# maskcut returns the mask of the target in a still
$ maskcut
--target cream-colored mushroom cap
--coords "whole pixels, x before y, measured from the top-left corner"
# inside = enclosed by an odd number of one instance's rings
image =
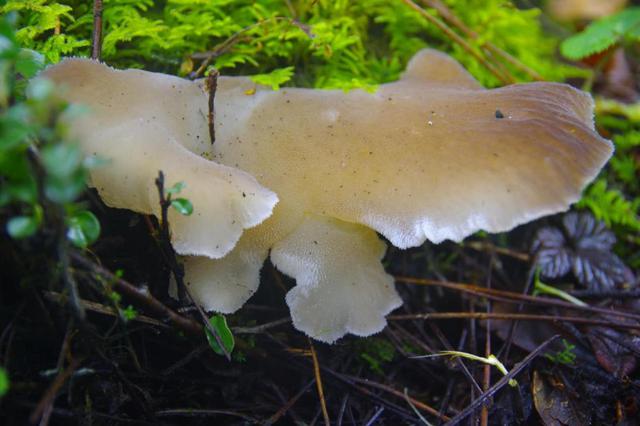
[[[122,159],[120,173],[131,172],[142,150],[143,163],[168,165],[175,156],[193,156],[194,151],[215,162],[202,159],[202,171],[179,178],[195,188],[219,188],[221,176],[206,171],[227,166],[247,184],[258,185],[245,172],[278,194],[280,201],[266,221],[244,232],[234,249],[219,260],[197,256],[185,257],[186,280],[196,298],[205,308],[229,313],[239,308],[258,287],[261,267],[269,252],[275,266],[298,282],[286,296],[295,326],[315,338],[331,343],[347,333],[367,336],[384,328],[384,316],[401,303],[390,278],[379,263],[385,247],[373,231],[379,232],[398,248],[416,247],[428,239],[435,243],[448,239],[458,241],[480,229],[496,233],[541,216],[565,210],[578,199],[584,186],[593,179],[612,153],[612,144],[595,133],[591,96],[564,84],[548,83],[521,84],[486,91],[452,58],[431,50],[418,52],[399,81],[381,85],[375,93],[288,88],[276,91],[256,85],[245,77],[220,77],[216,99],[216,144],[194,144],[192,134],[207,135],[202,90],[194,83],[188,83],[198,108],[185,99],[182,106],[157,123],[147,112],[163,101],[184,98],[149,85],[139,95],[148,97],[134,108],[135,118],[123,112],[119,119],[100,126],[113,129],[114,135],[96,137],[90,125],[81,128],[87,146],[115,157],[113,139],[137,155]],[[208,232],[227,233],[229,223],[211,215]],[[144,193],[147,176],[136,171],[136,188],[142,188],[135,201],[153,198]],[[238,202],[235,177],[221,199]],[[102,89],[101,98],[112,99],[119,91]],[[87,88],[99,84],[95,72],[86,81]],[[170,176],[184,174],[186,170],[166,168]],[[113,103],[93,102],[108,111]],[[133,138],[127,136],[135,126],[140,128]],[[118,180],[117,190],[125,190],[124,180]],[[104,175],[105,185],[116,177]],[[183,128],[181,113],[188,110]],[[187,147],[181,155],[177,143]],[[216,209],[202,209],[203,216]],[[188,235],[198,242],[201,235]]]
[[[277,200],[276,195],[263,187],[250,175],[240,170],[212,162],[201,157],[210,144],[207,121],[207,97],[200,84],[171,76],[136,70],[118,71],[91,60],[81,59],[68,59],[45,70],[42,75],[63,87],[62,94],[66,100],[89,107],[89,113],[73,121],[71,128],[71,140],[78,140],[85,153],[108,160],[108,164],[91,171],[91,183],[108,205],[149,214],[159,214],[159,197],[154,182],[160,170],[164,171],[167,186],[182,180],[186,185],[179,195],[190,200],[194,206],[194,215],[185,217],[170,209],[173,245],[179,253],[219,258],[229,252],[235,245],[244,229],[257,225],[269,216]]]
[[[220,119],[219,141],[213,148],[213,159],[224,164],[236,166],[254,175],[261,183],[277,192],[284,203],[297,205],[299,210],[370,226],[399,248],[415,247],[427,240],[437,243],[447,239],[458,241],[476,231],[503,232],[534,218],[564,210],[579,198],[582,189],[595,176],[611,154],[613,146],[594,131],[592,99],[589,95],[564,84],[550,83],[521,84],[486,91],[458,64],[446,55],[428,50],[416,55],[400,81],[380,86],[375,94],[357,90],[349,92],[306,89],[283,89],[277,92],[260,88],[250,97],[240,85],[220,93],[218,108]]]
[[[298,284],[287,296],[295,326],[312,336],[330,343],[346,333],[368,335],[384,327],[383,316],[400,303],[389,278],[378,265],[383,248],[369,227],[400,248],[415,247],[427,240],[437,243],[446,239],[459,241],[479,229],[498,233],[535,218],[565,210],[578,199],[584,186],[593,179],[612,153],[612,144],[594,132],[592,99],[589,95],[564,84],[548,83],[521,84],[486,91],[451,57],[429,49],[416,54],[400,81],[381,85],[375,93],[287,88],[275,92],[242,78],[220,78],[216,100],[218,139],[210,155],[217,161],[247,171],[278,194],[281,201],[267,221],[244,234],[237,247],[227,257],[214,261],[187,261],[187,278],[199,300],[207,307],[218,310],[239,306],[257,289],[261,264],[271,248],[271,259],[277,268],[296,279]],[[220,299],[230,304],[221,308]]]

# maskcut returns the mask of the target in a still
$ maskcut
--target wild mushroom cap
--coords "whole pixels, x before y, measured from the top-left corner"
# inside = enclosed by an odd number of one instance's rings
[[[94,169],[91,173],[91,182],[108,205],[149,214],[159,214],[159,196],[153,182],[161,169],[164,173],[168,185],[182,180],[186,185],[179,195],[190,200],[195,205],[193,216],[184,217],[170,209],[174,246],[179,253],[219,258],[229,252],[235,245],[243,229],[257,225],[270,215],[277,200],[276,195],[258,184],[252,176],[240,170],[209,161],[194,153],[203,154],[210,144],[206,116],[208,112],[207,98],[200,83],[187,81],[176,77],[136,70],[119,71],[90,60],[80,59],[68,59],[43,71],[43,76],[66,88],[62,93],[66,100],[88,106],[91,111],[72,122],[71,137],[79,142],[85,153],[109,160],[108,165]]]
[[[275,266],[299,282],[287,297],[295,326],[313,337],[330,343],[348,332],[365,336],[381,330],[385,326],[384,316],[401,302],[379,262],[385,248],[372,231],[377,231],[399,248],[416,247],[428,239],[436,243],[448,238],[457,241],[480,229],[495,232],[505,231],[528,220],[567,209],[612,154],[612,144],[595,133],[591,96],[563,84],[547,83],[521,84],[485,91],[456,61],[441,53],[426,49],[413,57],[403,77],[397,82],[381,85],[375,93],[286,88],[275,92],[243,78],[220,77],[216,99],[216,144],[195,147],[200,154],[222,164],[245,171],[278,194],[280,201],[267,221],[245,232],[234,250],[221,259],[185,258],[186,279],[198,301],[206,308],[228,313],[240,307],[258,287],[260,267],[270,251]],[[200,107],[191,109],[188,115],[199,117],[178,136],[169,136],[193,150],[193,140],[185,139],[186,129],[199,129],[202,138],[204,118],[201,93],[196,94]],[[161,129],[176,127],[175,116],[163,118]],[[163,140],[148,125],[143,133],[154,134],[148,146]],[[223,226],[211,216],[211,228]],[[219,185],[205,182],[212,192]],[[123,171],[135,166],[123,163]]]
[[[589,95],[564,84],[548,83],[521,84],[485,91],[456,61],[441,53],[427,49],[414,56],[401,80],[380,86],[376,93],[286,89],[274,92],[243,78],[220,78],[216,105],[218,137],[210,158],[246,170],[279,195],[281,201],[268,221],[244,234],[236,249],[222,260],[198,262],[198,275],[192,275],[187,261],[187,278],[206,307],[220,309],[218,294],[238,307],[257,287],[261,263],[254,255],[260,252],[265,258],[270,247],[273,264],[299,282],[287,297],[295,325],[313,337],[330,342],[348,332],[365,336],[383,328],[381,319],[398,301],[396,291],[388,288],[381,270],[370,269],[375,278],[361,272],[359,266],[379,263],[380,244],[364,226],[373,228],[398,248],[416,247],[425,241],[460,240],[480,229],[498,233],[530,220],[567,209],[578,198],[585,185],[593,179],[612,153],[612,144],[594,132],[592,99]],[[311,235],[323,235],[323,245],[317,248]],[[218,270],[224,270],[225,284],[218,279]],[[350,234],[357,246],[345,242]],[[241,281],[251,275],[253,283]]]
[[[415,247],[427,240],[437,243],[447,239],[458,241],[476,231],[503,232],[531,219],[563,210],[579,199],[582,188],[593,179],[612,152],[612,144],[595,134],[592,114],[593,104],[590,95],[563,84],[551,83],[520,84],[486,91],[458,64],[446,55],[428,49],[415,56],[401,80],[380,86],[376,93],[284,88],[277,92],[259,88],[253,96],[247,96],[241,85],[225,91],[225,80],[221,82],[217,108],[220,124],[212,158],[218,162],[239,167],[255,176],[261,183],[277,192],[284,203],[297,205],[299,210],[370,226],[399,248]]]

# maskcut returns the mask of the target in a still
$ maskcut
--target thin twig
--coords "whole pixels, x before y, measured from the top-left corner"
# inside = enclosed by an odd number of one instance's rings
[[[487,242],[481,241],[470,241],[465,243],[464,241],[463,246],[479,251],[492,253],[494,252],[501,255],[508,256],[520,260],[524,262],[528,262],[531,260],[531,256],[526,253],[519,252],[508,248],[499,247]]]
[[[44,418],[46,412],[51,408],[54,401],[60,390],[80,364],[80,360],[74,359],[68,367],[59,371],[55,378],[32,413],[29,419],[32,424],[38,423],[38,420],[41,420],[40,425],[45,426],[48,422],[48,418]]]
[[[323,419],[324,417],[325,426],[330,426],[331,422],[329,416],[326,404],[320,371],[320,367],[315,349],[313,344],[310,339],[308,339],[311,355],[313,363],[313,367],[315,378],[316,385],[318,393],[322,411]]]
[[[481,395],[469,405],[461,412],[448,422],[445,426],[454,426],[458,424],[491,398],[503,387],[511,381],[518,374],[531,363],[530,362],[541,353],[554,341],[559,337],[559,335],[555,335],[544,342],[528,355],[519,363],[514,366],[509,373],[505,375],[493,386]]]
[[[251,327],[232,327],[231,329],[233,333],[240,334],[258,334],[263,333],[267,330],[281,325],[290,323],[292,318],[288,317],[286,318],[281,318],[281,319],[269,322],[259,325]]]
[[[380,384],[337,372],[332,369],[325,366],[321,366],[322,371],[327,373],[331,376],[348,385],[362,394],[384,405],[398,414],[407,418],[411,418],[411,413],[399,406],[378,395],[370,390],[357,383],[363,383],[375,386],[376,384],[385,388],[382,390],[391,391],[394,389]],[[412,403],[422,410],[434,415],[443,420],[447,420],[450,418],[440,414],[433,408],[419,401],[412,399]],[[292,349],[270,334],[266,332],[266,336],[281,347],[287,353],[293,353]],[[403,398],[403,394],[398,392],[397,395]],[[303,358],[305,362],[310,362],[307,358]]]
[[[416,407],[430,414],[443,420],[447,420],[450,418],[434,408],[424,403],[409,396],[405,396],[405,393],[383,384],[369,380],[342,374],[336,373],[343,377],[347,378],[353,382],[362,384],[379,389],[403,399],[408,400]]]
[[[417,319],[430,320],[461,319],[476,319],[485,320],[489,319],[510,320],[540,321],[555,322],[559,322],[564,321],[574,323],[589,325],[594,325],[625,329],[640,330],[640,324],[628,324],[609,321],[569,316],[557,316],[528,314],[504,313],[467,312],[439,312],[435,313],[426,313],[416,314],[396,315],[388,316],[387,319],[392,321],[413,320]]]
[[[444,20],[456,27],[468,37],[475,40],[479,37],[479,34],[469,27],[462,21],[443,3],[439,0],[421,0],[421,2],[434,9],[442,16]],[[529,75],[533,79],[539,81],[543,81],[544,79],[540,74],[511,55],[507,52],[488,41],[484,41],[481,46],[487,50],[499,56],[504,60],[515,67]]]
[[[95,302],[83,299],[79,299],[81,306],[85,309],[94,312],[115,317],[119,317],[120,316],[116,309],[110,306],[108,306]],[[150,325],[162,328],[168,328],[167,324],[153,318],[141,314],[137,314],[131,321],[144,323]],[[43,294],[45,299],[55,303],[62,304],[67,303],[68,299],[65,295],[57,292],[49,291],[45,291]]]
[[[480,54],[464,39],[443,22],[437,18],[431,15],[418,5],[411,0],[403,0],[404,3],[416,11],[432,24],[434,25],[471,55],[494,75],[500,81],[504,84],[510,84],[516,81],[510,76],[502,74],[494,65],[490,63]]]
[[[429,279],[395,276],[396,281],[420,285],[441,287],[492,299],[496,299],[510,303],[516,303],[529,302],[534,304],[552,306],[581,311],[621,317],[640,320],[640,315],[631,312],[623,311],[615,311],[610,309],[591,306],[581,306],[560,300],[544,297],[533,296],[519,293],[487,288],[465,283],[447,282]]]
[[[381,416],[385,409],[385,407],[383,406],[378,409],[365,424],[365,426],[370,426],[374,425],[380,416]]]
[[[215,97],[217,89],[218,80],[219,74],[219,70],[213,69],[209,74],[206,80],[206,86],[208,93],[208,125],[211,145],[214,145],[216,139],[215,130]]]
[[[408,404],[412,409],[421,422],[428,426],[431,426],[431,423],[427,420],[426,419],[412,403],[410,398],[409,397],[408,393],[407,388],[404,388],[404,391],[405,399]]]
[[[82,254],[75,251],[71,251],[70,256],[73,262],[85,268],[91,272],[109,281],[115,290],[120,293],[131,299],[136,303],[141,305],[146,309],[167,320],[177,328],[190,335],[199,336],[203,336],[203,327],[196,322],[188,318],[181,316],[158,300],[145,288],[139,288],[116,276],[105,268],[89,260]]]
[[[94,0],[93,7],[93,20],[92,43],[92,49],[91,58],[95,60],[100,60],[101,56],[102,42],[102,26],[103,0]]]
[[[491,347],[492,325],[490,320],[487,320],[485,328],[485,358],[489,358],[492,354]],[[484,365],[483,372],[483,391],[487,391],[490,387],[491,381],[491,365],[487,363]],[[493,268],[492,266],[495,260],[495,255],[493,252],[490,257],[486,284],[487,288],[491,289]],[[488,426],[489,418],[489,411],[486,405],[482,407],[481,416],[481,426]],[[492,313],[493,304],[489,300],[486,305],[486,313]]]
[[[237,412],[229,410],[198,409],[190,408],[183,409],[168,409],[157,411],[153,414],[157,416],[167,417],[170,416],[193,417],[210,417],[220,415],[225,415],[242,418],[253,423],[258,423],[257,419],[253,417]]]
[[[338,415],[337,426],[342,426],[343,422],[344,414],[346,410],[348,401],[349,399],[349,395],[348,393],[344,395],[344,396],[341,403],[339,413]]]
[[[498,352],[498,356],[508,359],[510,351],[519,322],[517,320],[510,323],[506,338],[502,346]],[[537,254],[536,254],[528,270],[524,288],[523,288],[521,297],[532,297],[529,294],[535,281],[535,275],[537,270],[538,258]],[[516,313],[521,314],[524,308],[524,300],[517,305]]]
[[[295,395],[290,399],[275,413],[262,424],[266,426],[276,423],[298,400],[316,381],[315,378],[310,381]]]

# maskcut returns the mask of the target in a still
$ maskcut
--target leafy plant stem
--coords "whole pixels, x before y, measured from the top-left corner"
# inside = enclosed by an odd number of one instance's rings
[[[578,306],[586,307],[589,306],[588,304],[575,297],[571,295],[566,292],[552,286],[545,284],[539,280],[535,280],[534,294],[546,294],[558,297],[565,300]]]
[[[504,365],[495,355],[491,354],[487,357],[483,357],[465,352],[452,350],[450,351],[443,351],[436,354],[412,357],[417,359],[424,358],[429,358],[443,356],[460,357],[479,362],[495,367],[499,371],[504,375],[507,376],[509,373]],[[513,387],[519,385],[515,379],[509,379],[509,385]]]
[[[187,300],[195,306],[205,328],[211,333],[227,360],[231,362],[231,355],[227,350],[217,330],[211,324],[206,314],[202,308],[193,298],[184,282],[184,267],[178,262],[176,253],[171,244],[169,223],[168,218],[168,210],[171,205],[171,192],[167,197],[164,187],[164,175],[162,171],[158,171],[158,176],[155,181],[159,196],[159,201],[161,210],[160,239],[159,243],[164,259],[169,266],[176,281],[178,289],[186,296]]]

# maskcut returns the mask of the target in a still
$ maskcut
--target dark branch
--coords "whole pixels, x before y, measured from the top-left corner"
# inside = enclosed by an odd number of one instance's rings
[[[208,122],[210,139],[212,146],[215,142],[215,106],[214,102],[217,89],[217,81],[219,76],[219,72],[215,69],[210,72],[207,78],[206,83],[206,87],[208,91]]]
[[[102,20],[103,4],[103,0],[94,0],[93,11],[93,21],[92,44],[92,51],[91,58],[95,60],[100,60],[101,56],[102,40]]]

